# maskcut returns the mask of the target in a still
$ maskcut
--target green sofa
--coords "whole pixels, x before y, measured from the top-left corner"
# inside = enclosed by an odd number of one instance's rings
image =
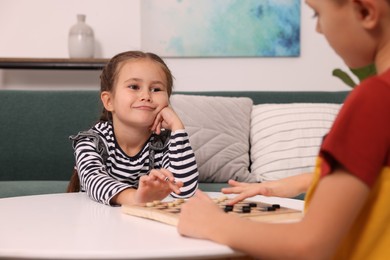
[[[65,192],[74,164],[73,151],[68,137],[80,130],[87,129],[97,121],[101,110],[98,91],[52,91],[0,90],[0,166],[0,198],[5,197]],[[342,103],[348,92],[278,92],[256,91],[237,91],[233,92],[175,92],[177,94],[235,97],[250,97],[254,104],[277,103],[302,103],[306,102],[317,103]],[[200,183],[201,189],[209,191],[218,191],[227,183]]]

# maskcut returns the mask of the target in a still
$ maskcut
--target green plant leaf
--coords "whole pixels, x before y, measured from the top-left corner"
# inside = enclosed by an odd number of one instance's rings
[[[374,64],[373,64],[360,68],[354,69],[350,69],[354,75],[356,75],[360,81],[361,81],[371,76],[376,75],[376,68]]]
[[[375,75],[377,74],[375,64],[370,64],[370,65],[360,68],[356,68],[354,69],[350,68],[351,72],[358,78],[360,82],[368,77]],[[344,71],[338,68],[333,70],[332,75],[337,77],[341,79],[344,83],[353,88],[357,85],[351,77]]]
[[[352,79],[346,72],[338,68],[333,70],[332,75],[339,78],[340,79],[346,84],[352,88],[353,88],[357,85],[356,84]]]

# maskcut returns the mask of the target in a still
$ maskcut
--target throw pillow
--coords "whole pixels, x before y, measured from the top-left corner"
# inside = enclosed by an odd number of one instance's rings
[[[291,104],[268,104],[256,105],[253,107],[251,120],[251,133],[250,137],[251,141],[251,172],[257,176],[257,181],[264,181],[275,180],[305,172],[309,172],[313,171],[316,159],[323,136],[327,133],[335,118],[341,105],[337,104],[311,103],[293,103]]]
[[[198,167],[200,182],[226,182],[230,179],[234,179],[240,181],[255,181],[255,176],[251,175],[249,171],[249,141],[250,119],[253,103],[250,98],[222,97],[173,94],[170,99],[172,107],[181,119],[189,136],[190,142],[195,154]]]

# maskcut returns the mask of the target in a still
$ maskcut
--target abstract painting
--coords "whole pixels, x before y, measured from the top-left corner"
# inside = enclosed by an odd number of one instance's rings
[[[164,57],[273,57],[288,56],[292,57],[300,55],[300,20],[301,0],[141,0],[141,46],[144,51],[154,52]]]

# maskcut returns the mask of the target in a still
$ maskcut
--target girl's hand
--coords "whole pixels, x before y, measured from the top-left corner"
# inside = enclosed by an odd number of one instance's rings
[[[172,132],[180,129],[184,129],[184,126],[182,122],[178,116],[171,107],[164,107],[157,115],[153,124],[150,131],[154,131],[156,134],[160,134],[162,128],[166,129],[170,129]]]
[[[184,184],[181,182],[176,182],[171,172],[166,169],[154,169],[148,174],[150,175],[145,175],[140,178],[139,183],[138,189],[136,190],[135,197],[135,201],[137,204],[142,203],[150,202],[154,200],[162,200],[172,192],[175,192],[176,194],[180,194],[180,189]]]

